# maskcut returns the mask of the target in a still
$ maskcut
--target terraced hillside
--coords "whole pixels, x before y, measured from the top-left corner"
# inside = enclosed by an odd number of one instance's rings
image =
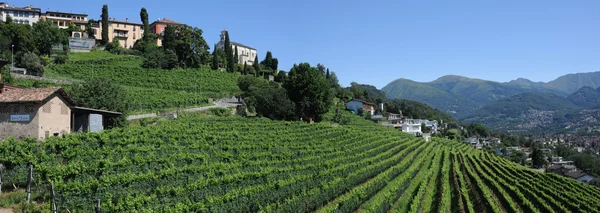
[[[188,115],[172,121],[162,121],[154,126],[117,129],[103,133],[76,134],[52,138],[40,143],[9,140],[0,144],[0,161],[6,168],[2,175],[2,189],[25,188],[27,164],[34,164],[33,200],[38,200],[40,208],[50,209],[49,182],[55,186],[59,212],[92,212],[97,199],[101,199],[103,212],[531,212],[598,212],[600,208],[600,189],[558,176],[538,173],[496,156],[473,149],[462,143],[439,139],[427,142],[396,130],[370,124],[356,124],[333,127],[323,123],[310,124],[235,117],[225,118],[210,118]],[[11,191],[12,200],[25,199],[24,190]]]
[[[173,108],[183,107],[207,103],[208,97],[219,98],[235,94],[240,91],[237,86],[237,80],[238,74],[215,71],[207,67],[195,69],[176,69],[172,70],[154,69],[145,69],[140,66],[143,60],[141,57],[116,55],[101,51],[88,53],[72,53],[69,63],[60,65],[50,65],[45,75],[52,78],[84,80],[93,77],[100,77],[107,78],[125,87],[131,100],[129,108],[133,110]]]

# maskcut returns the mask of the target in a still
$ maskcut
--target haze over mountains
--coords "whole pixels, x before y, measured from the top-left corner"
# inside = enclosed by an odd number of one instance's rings
[[[410,99],[422,102],[451,114],[464,122],[471,123],[481,123],[495,130],[508,131],[524,131],[557,130],[578,127],[577,131],[590,131],[589,126],[597,125],[600,118],[600,90],[595,88],[600,87],[600,72],[590,72],[564,75],[550,82],[535,82],[522,78],[503,83],[452,75],[444,76],[430,82],[417,82],[402,78],[391,82],[382,89],[389,98],[399,98]]]

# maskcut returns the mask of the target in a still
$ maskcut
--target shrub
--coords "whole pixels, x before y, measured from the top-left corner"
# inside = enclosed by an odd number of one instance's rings
[[[211,108],[210,111],[213,114],[217,116],[222,117],[230,116],[232,113],[232,111],[230,109],[226,108]]]
[[[68,55],[66,54],[59,54],[61,55],[57,55],[54,59],[54,63],[57,64],[65,64],[68,60]]]
[[[35,75],[39,76],[43,76],[44,71],[44,67],[41,63],[41,60],[36,54],[29,52],[22,55],[21,60],[21,65],[25,68],[26,68],[28,72],[32,73]]]
[[[243,117],[247,117],[248,113],[247,115],[246,107],[243,105],[239,105],[237,106],[236,107],[236,114]]]

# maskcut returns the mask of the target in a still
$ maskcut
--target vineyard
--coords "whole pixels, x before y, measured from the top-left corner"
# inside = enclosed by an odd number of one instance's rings
[[[131,127],[100,133],[73,134],[63,137],[55,137],[39,143],[9,139],[0,144],[0,162],[6,167],[2,174],[2,190],[19,188],[21,193],[15,193],[22,201],[27,182],[28,165],[34,165],[33,199],[45,209],[51,209],[49,192],[50,184],[54,185],[58,212],[92,212],[99,198],[103,212],[600,212],[600,189],[555,175],[543,174],[512,163],[493,154],[478,151],[463,143],[434,138],[431,143],[393,129],[369,124],[349,125],[333,127],[323,123],[310,124],[235,117],[213,118],[183,115],[179,119],[161,122],[149,127]]]
[[[124,86],[131,101],[128,107],[132,110],[153,109],[174,108],[199,105],[207,103],[208,98],[219,98],[238,94],[237,80],[238,74],[215,71],[207,67],[195,69],[176,69],[172,70],[154,69],[145,69],[140,66],[144,58],[133,56],[124,56],[114,55],[103,51],[87,53],[75,53],[71,55],[71,60],[66,64],[49,66],[46,75],[51,77],[63,79],[67,78],[83,80],[93,77],[99,77],[106,78],[117,84]]]

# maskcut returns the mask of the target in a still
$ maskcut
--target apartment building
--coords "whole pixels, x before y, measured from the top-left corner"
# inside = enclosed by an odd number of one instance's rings
[[[134,44],[137,40],[141,39],[143,35],[143,26],[141,23],[129,22],[128,18],[124,21],[118,20],[111,18],[108,22],[109,38],[109,42],[113,42],[113,39],[118,39],[121,47],[128,48],[132,48]],[[95,35],[96,40],[102,40],[102,22],[100,21],[97,25],[93,25],[92,28],[94,29]]]
[[[69,27],[71,23],[80,28],[85,31],[85,25],[87,24],[88,20],[88,15],[84,13],[85,14],[70,13],[55,11],[57,12],[51,11],[47,11],[40,16],[44,20],[50,20],[60,28],[65,29]]]
[[[21,24],[25,24],[32,25],[40,20],[41,14],[41,8],[35,8],[31,5],[24,7],[15,7],[14,5],[10,6],[7,2],[0,2],[0,21],[6,21],[7,16],[11,16],[14,23]]]

